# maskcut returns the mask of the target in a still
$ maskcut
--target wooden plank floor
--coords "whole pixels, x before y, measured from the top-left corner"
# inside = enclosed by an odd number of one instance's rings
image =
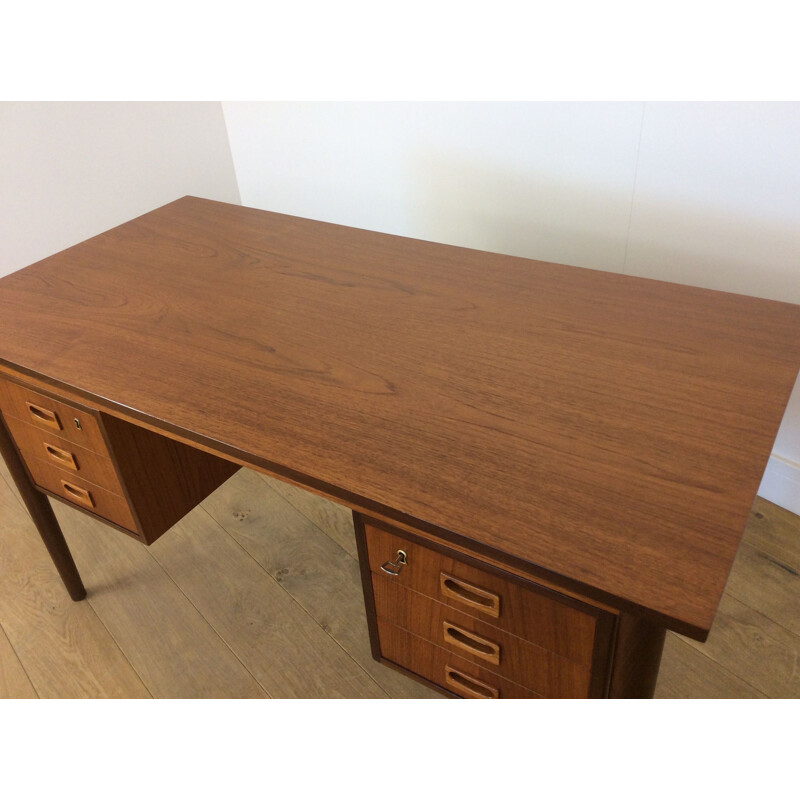
[[[59,503],[53,503],[88,590],[87,602],[74,603],[68,598],[0,460],[0,698],[182,697],[281,698],[439,698],[438,694],[371,660],[349,510],[244,468],[149,549]],[[758,498],[708,642],[703,645],[668,633],[656,697],[666,698],[800,698],[800,518]]]

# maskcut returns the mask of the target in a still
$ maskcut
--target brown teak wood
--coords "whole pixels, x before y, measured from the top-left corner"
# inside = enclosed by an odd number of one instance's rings
[[[573,662],[545,649],[434,601],[416,592],[404,588],[390,578],[372,573],[376,615],[417,636],[548,697],[586,697],[589,693],[591,673],[590,667]],[[466,632],[471,639],[477,637],[489,645],[489,654],[472,653],[447,638],[445,626],[454,626]]]
[[[532,690],[498,675],[487,668],[430,643],[378,617],[377,622],[381,644],[382,657],[389,665],[405,667],[411,674],[425,678],[441,689],[448,689],[461,697],[474,697],[478,695],[461,688],[448,679],[448,670],[452,669],[492,691],[483,696],[507,699],[535,699],[542,696]]]
[[[655,688],[665,639],[666,629],[647,620],[622,614],[619,619],[614,659],[609,691],[609,696],[613,698],[652,698]]]
[[[0,280],[0,373],[0,407],[8,415],[98,454],[110,455],[138,534],[149,543],[242,464],[288,480],[404,530],[449,544],[473,567],[484,562],[564,591],[556,607],[574,611],[567,594],[596,603],[592,636],[610,647],[592,651],[593,693],[607,677],[612,641],[616,646],[609,693],[650,693],[665,625],[702,641],[707,636],[800,361],[800,306],[422,242],[186,197]],[[34,515],[61,562],[66,563],[53,526],[38,510]]]
[[[465,605],[481,613],[496,618],[500,616],[500,598],[498,594],[490,592],[468,583],[444,572],[440,572],[440,596]]]
[[[54,466],[67,473],[79,476],[114,493],[124,495],[115,469],[107,454],[101,454],[93,452],[50,434],[43,434],[33,426],[22,423],[12,417],[6,417],[7,426],[23,455],[42,459]],[[63,453],[57,459],[51,455],[54,450]]]
[[[507,573],[482,565],[475,559],[406,533],[393,532],[377,526],[374,521],[366,520],[365,527],[369,563],[373,573],[380,573],[380,565],[400,548],[408,552],[408,565],[401,570],[395,579],[399,584],[480,619],[571,660],[589,666],[592,662],[597,620],[605,612]],[[460,596],[441,593],[441,574],[456,576],[468,585],[477,587],[486,593],[498,596],[499,615],[488,613],[471,603],[464,603]]]
[[[56,446],[47,442],[43,442],[43,445],[46,457],[50,459],[53,463],[62,468],[78,471],[78,465],[74,453]]]
[[[499,690],[459,671],[447,665],[445,668],[445,684],[449,686],[464,696],[476,699],[495,699],[499,697]]]
[[[485,639],[475,634],[467,627],[461,627],[445,619],[442,625],[443,642],[468,654],[473,657],[487,662],[495,666],[499,666],[501,662],[501,645],[491,639]]]
[[[133,534],[147,544],[151,544],[240,467],[236,464],[67,399],[55,397],[46,389],[39,392],[22,382],[0,378],[0,405],[8,413],[7,424],[35,484],[52,495],[72,502]],[[80,426],[59,425],[60,432],[69,438],[62,438],[42,425],[18,419],[15,415],[23,415],[31,396],[45,412],[52,408],[58,420],[78,420]],[[54,457],[53,452],[62,454],[60,458]]]
[[[57,436],[96,453],[106,453],[106,448],[96,411],[78,404],[66,404],[59,399],[48,394],[43,394],[15,381],[4,380],[0,376],[0,406],[5,414],[38,428],[44,433]]]
[[[62,478],[60,481],[62,487],[69,499],[91,509],[95,509],[95,502],[88,488],[75,486],[74,484],[66,481]]]
[[[68,501],[138,535],[138,530],[129,505],[125,498],[79,476],[56,467],[52,463],[36,457],[22,450],[21,454],[28,471],[35,484],[57,498]]]
[[[25,404],[29,412],[30,418],[36,423],[53,430],[57,431],[61,431],[63,427],[58,416],[55,412],[48,410],[27,401]]]
[[[111,454],[133,508],[136,512],[143,541],[148,544],[153,542],[239,469],[239,465],[188,446],[106,414],[102,414],[103,423],[111,448]]]
[[[600,600],[700,639],[706,637],[800,362],[800,308],[766,300],[417,241],[186,197],[0,280],[0,363],[79,395],[112,414],[314,488],[361,510],[451,539]]]
[[[472,676],[492,673],[496,679],[510,681],[502,697],[606,697],[608,690],[610,665],[616,631],[616,616],[604,609],[595,608],[486,565],[479,573],[469,564],[475,560],[417,535],[392,533],[354,513],[355,529],[371,646],[375,658],[442,690],[452,690],[459,696],[465,696],[447,681],[442,660],[449,656],[450,664],[470,665],[485,671]],[[501,598],[500,606],[515,612],[499,618],[479,613],[467,605],[457,608],[431,596],[441,559],[445,559],[449,570],[458,574],[466,568],[469,577],[492,586]],[[448,642],[442,635],[443,626],[451,622],[487,641],[500,644],[500,664],[493,664]],[[401,544],[408,552],[408,563],[393,575],[384,574],[379,567],[385,554],[395,552]],[[542,642],[572,654],[573,660],[548,649]],[[422,641],[432,650],[426,657],[421,654]],[[519,633],[524,632],[532,641],[521,639]],[[591,623],[591,632],[586,627],[586,619]]]

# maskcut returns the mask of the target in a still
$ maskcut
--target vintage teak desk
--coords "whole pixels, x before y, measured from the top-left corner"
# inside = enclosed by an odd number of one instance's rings
[[[373,655],[450,694],[467,697],[619,697],[652,695],[666,628],[705,640],[800,363],[800,306],[430,243],[185,197],[0,280],[0,443],[11,472],[73,600],[86,593],[46,496],[58,498],[149,544],[244,464],[346,504],[354,513]]]

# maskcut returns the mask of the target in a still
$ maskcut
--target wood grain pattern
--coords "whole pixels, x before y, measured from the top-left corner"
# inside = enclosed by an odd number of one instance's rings
[[[763,615],[780,624],[796,635],[800,635],[800,572],[772,555],[742,542],[725,590],[730,596],[753,608],[758,608]]]
[[[24,509],[25,506],[20,494],[10,473],[7,465],[4,459],[0,458],[0,476],[8,489],[16,500],[20,507]],[[3,484],[0,484],[0,491],[4,490]]]
[[[268,696],[251,674],[151,555],[149,550],[136,541],[109,531],[106,525],[59,503],[56,513],[69,543],[92,590],[87,600],[125,657],[155,698],[263,698]]]
[[[8,415],[40,428],[43,433],[55,434],[84,448],[102,454],[106,454],[106,445],[95,410],[69,405],[56,398],[36,392],[26,386],[0,378],[0,403]],[[51,414],[56,424],[52,424],[49,420],[31,412],[35,408]],[[75,423],[77,418],[80,428]]]
[[[765,696],[741,677],[730,672],[674,634],[668,634],[665,641],[662,657],[662,665],[654,695],[658,699],[679,699],[692,698],[715,699],[764,698]]]
[[[492,697],[504,699],[534,699],[540,697],[535,692],[498,675],[479,665],[436,646],[384,620],[379,618],[378,623],[382,657],[391,663],[401,666],[462,697],[476,697],[473,693],[460,690],[456,684],[447,681],[446,670],[448,666],[454,668],[463,676],[470,677],[494,691]]]
[[[100,516],[136,534],[137,528],[126,499],[73,474],[69,474],[36,457],[30,453],[23,453],[27,467],[36,484],[63,499],[81,506]]]
[[[402,548],[408,555],[408,563],[393,580],[406,587],[504,630],[585,666],[591,666],[595,639],[596,618],[601,612],[590,608],[580,609],[574,601],[559,597],[548,590],[538,590],[531,584],[525,586],[502,575],[494,574],[429,548],[424,545],[381,529],[367,522],[365,526],[370,568],[374,574],[381,575],[380,565],[394,558],[397,551]],[[500,616],[490,613],[482,614],[472,605],[461,602],[440,592],[442,572],[499,596]]]
[[[320,502],[319,498],[310,492],[284,481],[273,478],[263,473],[259,473],[261,479],[275,492],[282,497],[354,558],[358,557],[353,528],[352,511],[344,506],[333,502]]]
[[[200,513],[192,515],[177,525],[170,535],[153,545],[153,555],[225,641],[250,667],[254,676],[272,698],[387,698],[378,684],[358,666],[325,630],[273,580],[260,567],[209,515]],[[207,570],[209,554],[217,568],[211,577]]]
[[[24,668],[1,626],[0,629],[0,698],[13,699],[26,699],[37,698],[38,696],[26,673]]]
[[[100,407],[317,489],[350,505],[451,538],[624,609],[641,612],[699,639],[707,634],[800,362],[800,308],[764,300],[410,240],[186,197],[0,280],[0,361],[74,391]]]
[[[690,640],[684,640],[731,673],[747,675],[749,684],[767,696],[777,698],[800,698],[800,637],[727,594],[722,599],[715,623],[707,642],[701,645]]]
[[[373,586],[377,616],[437,646],[533,690],[542,696],[556,698],[587,697],[589,692],[590,668],[575,663],[488,624],[436,602],[416,592],[404,588],[387,577],[373,574]],[[448,644],[443,634],[443,626],[445,622],[454,624],[461,628],[497,645],[498,663],[494,664],[479,656],[470,655],[456,644]]]
[[[138,520],[142,539],[148,544],[152,543],[239,469],[238,465],[110,416],[102,415],[103,422],[111,449],[112,456]]]
[[[743,541],[758,550],[771,556],[783,565],[800,573],[800,536],[798,536],[798,516],[758,496],[751,510]]]
[[[47,697],[81,696],[143,696],[140,682],[131,689],[127,677],[136,673],[120,669],[118,660],[127,661],[103,624],[88,625],[73,613],[87,603],[72,603],[55,578],[46,554],[26,516],[4,463],[0,460],[0,554],[0,593],[9,591],[0,607],[10,602],[17,611],[8,621],[0,608],[0,624],[6,624],[22,647],[14,655]],[[800,637],[764,616],[758,608],[748,609],[725,593],[708,643],[700,645],[668,633],[655,697],[695,698],[712,697],[794,697],[796,683],[794,654],[800,649]],[[298,569],[287,574],[292,591],[326,571],[339,575],[338,584],[324,584],[336,598],[335,607],[349,609],[337,617],[318,616],[310,604],[303,605],[355,658],[360,651],[368,664],[374,664],[373,678],[393,697],[442,697],[393,669],[369,660],[368,634],[361,619],[359,578],[333,559],[342,549],[331,540],[328,548],[316,543],[308,550],[302,544],[323,534],[285,503],[261,505],[260,476],[244,470],[210,497],[230,516],[234,525],[252,523],[251,533],[239,541],[268,543],[273,539],[273,521],[293,534],[295,546],[281,535],[276,538],[286,560],[296,553],[307,553]],[[761,541],[765,553],[768,545],[800,543],[800,519],[759,498],[754,506],[764,518],[751,517],[744,541],[759,533],[750,529],[757,523],[763,531],[776,530]],[[85,515],[73,513],[76,536],[93,538],[97,534],[112,542],[121,538],[116,533],[98,530]],[[217,680],[216,695],[234,696],[241,688],[237,674],[220,667],[213,672]],[[219,660],[217,649],[193,629],[189,635],[197,635],[195,646],[207,661]],[[145,630],[134,638],[144,647],[148,647],[149,614],[130,618],[129,623]],[[169,594],[158,594],[159,614],[163,617],[174,615],[172,604],[183,602]],[[164,670],[174,670],[173,681],[193,678],[182,674],[182,659],[162,661]],[[241,573],[256,593],[255,584],[271,579],[263,569],[260,573]],[[117,590],[100,577],[101,585],[90,584],[89,604],[95,592],[110,594]],[[204,561],[204,569],[214,559],[212,550],[197,554],[197,562]],[[153,651],[142,655],[163,658],[161,641],[153,640]],[[240,653],[235,653],[250,672],[259,668]],[[245,512],[250,508],[251,514],[240,524],[232,514]],[[381,673],[397,680],[391,686],[379,678]],[[264,556],[265,562],[276,566],[281,559]],[[308,502],[326,505],[324,500],[312,496]],[[221,577],[223,584],[236,579],[235,575]],[[253,639],[258,640],[261,632],[253,627]],[[249,474],[254,483],[239,480]],[[16,522],[8,503],[17,510]],[[0,650],[0,672],[5,666]],[[302,672],[302,661],[292,668]],[[139,546],[139,553],[153,552]],[[197,508],[191,516],[205,512]]]
[[[51,458],[51,464],[60,468],[71,470],[77,475],[118,495],[123,495],[123,491],[111,460],[106,456],[90,451],[53,434],[46,434],[38,428],[7,416],[6,423],[20,450],[28,452],[47,461],[48,456],[44,445],[49,445],[63,450],[73,456],[74,470],[67,463],[61,463]]]

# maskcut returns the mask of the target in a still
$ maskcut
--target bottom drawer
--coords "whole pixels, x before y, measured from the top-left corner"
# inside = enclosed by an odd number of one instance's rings
[[[377,621],[381,657],[418,675],[461,697],[472,698],[540,698],[538,694],[497,675],[401,629],[379,617]]]
[[[125,499],[94,484],[58,469],[42,460],[25,453],[25,462],[35,483],[42,488],[70,502],[77,507],[87,510],[138,535],[135,523],[129,507]]]

